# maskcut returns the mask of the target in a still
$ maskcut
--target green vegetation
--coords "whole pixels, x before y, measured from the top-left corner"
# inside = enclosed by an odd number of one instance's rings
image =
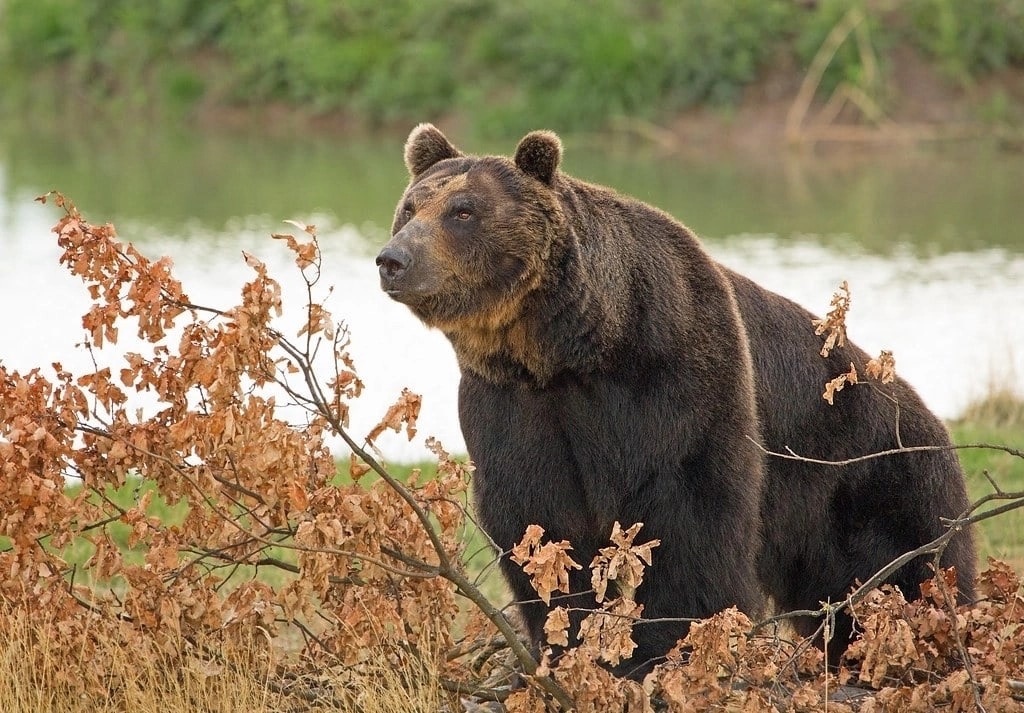
[[[989,444],[1024,451],[1024,400],[1009,390],[995,389],[992,393],[969,406],[959,420],[952,425],[952,435],[957,444]],[[994,492],[993,482],[1003,492],[1024,492],[1024,458],[998,449],[982,448],[969,448],[958,451],[968,478],[969,491],[973,500]],[[984,562],[989,556],[1004,560],[1019,571],[1024,567],[1024,511],[1016,510],[981,522],[976,532],[980,559]],[[1002,503],[996,500],[987,507],[997,507]]]
[[[371,125],[462,112],[484,134],[507,134],[540,124],[567,130],[597,128],[621,116],[657,119],[694,104],[729,105],[738,98],[742,89],[770,66],[806,66],[828,34],[850,8],[867,5],[859,0],[823,0],[814,4],[782,0],[683,0],[676,2],[609,0],[583,3],[572,0],[469,0],[388,2],[311,0],[281,3],[252,0],[151,0],[8,0],[0,5],[0,75],[7,101],[18,107],[47,95],[55,105],[68,95],[100,102],[124,102],[125,108],[157,107],[173,113],[197,104],[251,104],[280,101],[316,112],[340,110]],[[904,4],[869,3],[867,26],[872,51],[882,57],[896,44],[911,44],[954,79],[966,83],[1006,66],[1024,66],[1024,0],[908,0]],[[848,43],[835,56],[822,86],[869,81],[863,49]]]
[[[947,73],[960,81],[969,81],[973,77],[1011,65],[1024,65],[1024,4],[1018,0],[916,0],[910,4],[912,26],[911,35],[916,43],[942,64]]]

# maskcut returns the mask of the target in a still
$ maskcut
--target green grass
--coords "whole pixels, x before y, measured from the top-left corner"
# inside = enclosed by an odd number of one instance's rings
[[[954,442],[959,445],[986,444],[1005,447],[1024,452],[1024,400],[1010,389],[993,386],[988,394],[969,405],[958,420],[950,424]],[[967,478],[970,497],[975,500],[998,490],[1005,492],[1024,492],[1024,458],[997,448],[965,448],[958,451]],[[1024,508],[999,515],[979,523],[976,532],[980,560],[984,564],[988,557],[1006,560],[1016,571],[1024,571]],[[995,501],[986,507],[998,507],[1006,502]]]
[[[958,450],[967,478],[969,494],[972,501],[994,492],[993,482],[1004,492],[1024,492],[1024,459],[1000,450],[971,448]],[[977,525],[976,535],[980,560],[983,566],[989,556],[1006,561],[1017,571],[1024,571],[1024,508],[998,515]],[[953,439],[958,444],[987,444],[1010,447],[1024,452],[1024,427],[1010,427],[960,422],[952,426]],[[997,501],[986,507],[997,507],[1005,503]]]
[[[93,495],[92,500],[98,502],[105,500],[123,510],[128,510],[138,505],[142,498],[152,492],[145,515],[158,520],[164,527],[174,527],[183,524],[191,506],[185,499],[171,504],[158,492],[154,482],[140,478],[129,477],[125,484],[117,488],[106,487],[101,496]],[[118,575],[107,581],[95,580],[87,564],[96,551],[95,545],[86,537],[77,537],[72,543],[57,553],[62,560],[74,568],[75,582],[117,592],[123,589],[125,581]],[[236,566],[224,564],[220,569],[224,576],[224,586],[230,588],[242,582],[256,578],[278,587],[295,576],[292,572],[272,566]],[[133,545],[131,541],[132,527],[124,521],[114,520],[103,525],[102,531],[119,550],[124,563],[131,566],[144,565],[147,550],[143,542]],[[296,559],[287,547],[267,547],[264,551],[265,558],[278,560],[287,564],[294,564]],[[75,497],[82,487],[75,483],[67,488],[68,497]],[[45,547],[50,545],[45,538],[41,543]],[[108,505],[107,511],[113,513],[115,509]]]
[[[461,538],[462,548],[460,553],[467,573],[493,603],[504,604],[511,600],[499,570],[496,558],[486,536],[471,518],[467,518]],[[119,589],[122,585],[119,579],[102,583],[91,580],[86,566],[96,547],[84,537],[80,537],[57,553],[67,564],[76,567],[76,582]],[[145,547],[130,545],[131,526],[115,519],[103,526],[103,531],[120,550],[125,564],[138,565],[144,563]],[[124,486],[105,489],[103,497],[124,510],[134,507],[146,493],[155,490],[155,483],[141,479],[130,479]],[[294,576],[289,571],[269,566],[259,567],[241,566],[231,568],[225,583],[227,587],[256,577],[275,587]],[[170,504],[156,492],[151,499],[146,515],[157,519],[166,526],[176,526],[185,520],[189,506],[185,500]],[[409,464],[388,464],[388,472],[403,482],[408,481],[414,471],[420,471],[419,483],[437,476],[437,464],[432,462]],[[290,565],[296,562],[295,554],[285,546],[265,549],[265,556]],[[351,484],[347,462],[340,462],[334,484],[340,486]],[[366,487],[380,479],[372,470],[359,481]],[[80,491],[81,485],[70,485],[67,490],[68,497],[75,497]],[[0,536],[0,550],[10,547],[8,538]],[[45,538],[42,546],[49,546]]]

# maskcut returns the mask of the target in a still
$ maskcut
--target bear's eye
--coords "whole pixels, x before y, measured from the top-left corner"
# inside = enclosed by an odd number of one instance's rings
[[[464,221],[468,220],[474,216],[471,210],[467,208],[459,208],[453,211],[453,215],[457,220]]]
[[[413,212],[413,207],[412,202],[408,201],[403,204],[401,211],[403,216],[406,217],[410,216]]]

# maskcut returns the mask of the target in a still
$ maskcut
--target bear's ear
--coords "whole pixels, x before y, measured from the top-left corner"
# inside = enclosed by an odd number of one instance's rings
[[[516,150],[514,160],[517,167],[527,174],[546,184],[550,185],[559,166],[562,154],[562,145],[560,139],[555,133],[548,131],[535,131],[526,135],[519,143]]]
[[[415,127],[410,134],[404,147],[404,160],[407,168],[414,179],[439,161],[450,158],[456,158],[462,155],[434,125],[427,123],[422,123]]]

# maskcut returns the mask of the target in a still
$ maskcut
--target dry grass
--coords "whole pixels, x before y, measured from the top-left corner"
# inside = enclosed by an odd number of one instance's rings
[[[7,713],[85,713],[161,711],[167,713],[207,710],[228,713],[258,713],[273,710],[268,682],[269,666],[251,651],[232,655],[226,651],[219,663],[196,656],[149,658],[89,631],[57,641],[59,626],[32,624],[17,618],[17,612],[4,612],[3,640],[0,644],[0,698]],[[106,684],[99,690],[82,688],[82,680],[96,676]]]
[[[313,675],[295,676],[273,662],[258,641],[247,650],[219,650],[212,656],[189,655],[195,649],[184,643],[170,656],[145,656],[92,631],[83,631],[57,643],[59,624],[31,622],[8,610],[0,616],[0,709],[7,713],[189,713],[212,710],[221,713],[276,713],[299,710],[327,710],[345,713],[392,713],[396,711],[435,713],[443,708],[443,694],[432,666],[378,653],[358,667],[325,668]],[[83,685],[83,679],[98,677],[105,683],[99,687]]]
[[[1024,397],[1008,387],[993,385],[985,396],[969,404],[960,417],[961,422],[990,426],[996,428],[1018,428],[1024,434]]]

